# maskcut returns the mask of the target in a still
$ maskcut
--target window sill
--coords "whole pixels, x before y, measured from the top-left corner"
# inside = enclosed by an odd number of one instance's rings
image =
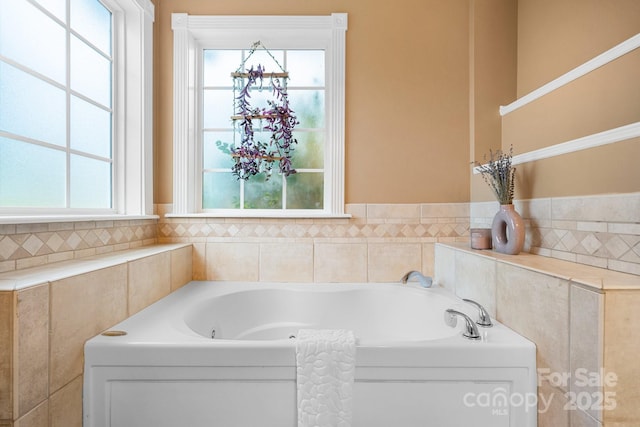
[[[262,211],[256,212],[246,211],[244,212],[216,212],[196,213],[178,214],[168,213],[164,215],[167,218],[240,218],[238,219],[249,218],[282,219],[348,219],[353,216],[350,214],[335,214],[324,212],[305,212],[301,211],[291,212],[284,214],[280,211],[269,212]]]
[[[0,225],[21,224],[53,223],[68,222],[106,221],[142,220],[148,220],[159,219],[159,215],[124,215],[109,214],[105,215],[18,215],[4,216],[0,215]]]

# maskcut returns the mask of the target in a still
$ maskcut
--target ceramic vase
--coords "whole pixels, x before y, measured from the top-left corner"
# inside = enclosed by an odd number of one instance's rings
[[[524,245],[525,231],[524,222],[512,204],[501,205],[499,210],[493,219],[492,228],[492,240],[493,250],[501,253],[513,255],[520,253]]]

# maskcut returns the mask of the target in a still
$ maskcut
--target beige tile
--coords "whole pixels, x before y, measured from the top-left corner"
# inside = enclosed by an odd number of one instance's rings
[[[314,247],[314,282],[367,282],[367,244],[363,243],[316,243]]]
[[[422,243],[422,267],[421,271],[428,276],[435,277],[435,243]]]
[[[421,218],[468,218],[470,211],[469,203],[430,203],[421,205]]]
[[[13,392],[12,388],[13,382],[13,377],[12,373],[13,367],[13,348],[14,308],[14,292],[0,292],[0,344],[0,383],[0,419],[13,419]]]
[[[398,219],[400,218],[418,220],[420,217],[420,204],[367,204],[367,219],[380,219],[384,220],[391,219]]]
[[[49,427],[49,403],[47,399],[45,401],[14,422],[14,427]],[[2,426],[1,422],[0,426]]]
[[[17,326],[15,330],[17,334],[16,382],[17,416],[25,415],[48,397],[48,382],[49,374],[48,370],[49,338],[49,284],[28,288],[18,292],[17,297],[17,314],[16,318]]]
[[[78,376],[71,382],[51,396],[49,401],[50,411],[50,427],[82,427],[83,422],[82,409],[82,396],[83,376]]]
[[[593,418],[584,412],[580,410],[573,410],[570,414],[570,427],[601,427],[603,426],[601,422]]]
[[[455,291],[458,296],[462,298],[469,298],[483,305],[493,318],[496,314],[496,261],[491,258],[477,255],[467,252],[458,251],[455,255]]]
[[[199,243],[192,243],[193,247],[192,260],[193,280],[207,280],[206,259],[206,244],[198,242]]]
[[[133,261],[128,263],[128,315],[130,316],[145,308],[170,293],[171,289],[171,252],[165,252]]]
[[[193,248],[189,246],[187,247],[177,249],[170,252],[171,260],[171,291],[176,290],[192,280],[193,274]]]
[[[538,427],[569,427],[569,412],[567,409],[568,402],[565,394],[563,391],[553,387],[548,382],[542,382],[538,388]]]
[[[605,392],[615,392],[616,407],[612,410],[603,410],[604,426],[640,426],[640,408],[638,404],[640,400],[640,364],[637,359],[640,354],[640,341],[638,337],[637,325],[640,324],[640,291],[607,291],[605,299],[605,344],[604,351],[605,371],[614,373],[617,377],[617,383],[605,384]]]
[[[50,393],[54,392],[82,373],[83,367],[83,348],[85,341],[126,318],[127,314],[127,264],[115,266],[53,282],[50,291],[51,306],[50,355]]]
[[[437,284],[455,293],[455,273],[456,271],[455,266],[456,250],[440,244],[435,244],[434,253],[435,251],[434,268],[434,279]]]
[[[579,197],[557,198],[552,200],[552,219],[557,220],[601,221],[612,222],[628,222],[632,223],[637,222],[637,214],[640,210],[640,193],[631,193],[629,194],[620,194],[602,195],[586,197]]]
[[[537,368],[549,368],[552,372],[565,373],[569,371],[569,286],[567,281],[543,274],[523,269],[499,262],[496,266],[496,307],[498,320],[535,343],[537,347]],[[563,387],[567,391],[568,383]]]
[[[255,281],[259,280],[259,243],[229,242],[206,243],[206,280]]]
[[[260,273],[259,280],[263,282],[313,282],[313,243],[262,243],[260,246]]]
[[[573,375],[573,379],[570,384],[570,391],[576,395],[585,394],[592,396],[601,396],[602,387],[586,385],[584,379],[585,375],[598,375],[603,364],[603,339],[604,295],[572,284],[570,290],[570,371]],[[592,402],[588,402],[583,399],[576,399],[577,406],[589,413],[591,417],[601,420],[601,411],[596,408],[591,410]]]
[[[368,246],[368,281],[375,282],[400,282],[401,278],[408,272],[412,270],[422,271],[421,267],[422,261],[422,245],[419,243],[370,243]]]

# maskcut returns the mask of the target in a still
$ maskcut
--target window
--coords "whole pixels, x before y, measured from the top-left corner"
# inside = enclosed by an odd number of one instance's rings
[[[143,67],[151,65],[151,28],[154,6],[146,0],[12,0],[0,2],[0,212],[5,215],[65,215],[146,214],[152,212],[143,179],[127,172],[133,169],[132,161],[145,174],[150,173],[143,151],[151,155],[149,121],[144,120],[145,112],[150,113],[150,93],[126,93],[124,88],[147,87],[148,83],[138,76]],[[137,15],[146,18],[132,24],[123,18]],[[142,55],[137,61],[132,53]]]
[[[190,215],[307,217],[344,215],[344,71],[346,14],[313,17],[251,16],[194,16],[173,13],[174,48],[174,216]],[[233,161],[224,147],[240,140],[231,118],[234,113],[233,73],[246,58],[245,69],[259,64],[267,68],[264,72],[275,71],[280,64],[288,73],[287,90],[292,107],[301,123],[294,130],[297,141],[291,162],[298,173],[285,177],[275,171],[268,181],[260,174],[246,181],[237,179],[231,172]],[[258,104],[270,91],[266,89],[251,96]],[[257,40],[269,51],[259,48],[251,55],[250,49]]]

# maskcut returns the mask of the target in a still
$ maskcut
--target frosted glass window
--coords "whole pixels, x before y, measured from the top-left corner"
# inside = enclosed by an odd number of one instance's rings
[[[111,61],[83,42],[73,35],[71,38],[71,60],[70,64],[71,78],[71,88],[99,103],[105,106],[111,107]]]
[[[242,51],[238,50],[205,50],[203,56],[203,86],[223,86],[230,87],[233,83],[230,73],[236,70],[241,61],[241,55]]]
[[[38,207],[61,208],[65,207],[66,193],[66,157],[65,152],[7,138],[0,137],[0,206],[7,207]]]
[[[112,13],[98,0],[0,0],[0,208],[71,208],[111,210],[113,202],[113,113],[111,109],[112,97]],[[70,25],[65,24],[69,15]]]
[[[64,146],[66,142],[66,96],[64,91],[44,81],[0,61],[0,130],[49,143]]]
[[[280,50],[270,51],[273,58],[265,50],[258,50],[249,56],[249,50],[222,50],[204,49],[202,58],[201,123],[200,135],[202,159],[202,209],[323,209],[324,191],[325,99],[325,52],[321,50]],[[300,123],[296,128],[295,137],[298,141],[292,156],[292,165],[299,172],[285,179],[278,171],[278,164],[274,162],[272,177],[267,181],[264,174],[259,174],[246,181],[236,179],[230,172],[234,162],[228,151],[229,144],[239,144],[241,136],[230,117],[234,114],[234,101],[233,80],[229,74],[237,70],[243,58],[248,58],[243,70],[262,65],[266,72],[281,72],[279,64],[285,68],[290,77],[286,82],[290,104]],[[267,101],[273,99],[269,79],[265,77],[261,90],[259,83],[252,87],[250,98],[252,108],[268,108]],[[260,130],[265,123],[260,120],[254,120],[254,140],[269,144],[270,133]],[[227,146],[215,144],[219,141]]]
[[[236,209],[240,207],[240,183],[231,172],[226,172],[222,173],[205,173],[203,177],[203,197],[202,204],[204,209],[222,208],[223,209]]]
[[[70,20],[71,28],[94,45],[104,53],[110,56],[111,50],[111,14],[98,0],[70,0]]]
[[[63,22],[66,22],[66,0],[36,0],[36,2],[42,6],[54,15]]]
[[[1,0],[0,5],[0,54],[10,59],[60,83],[64,84],[66,77],[66,33],[63,27],[25,0]]]
[[[287,69],[297,71],[291,73],[288,83],[291,86],[309,86],[313,87],[324,86],[325,80],[324,51],[316,51],[301,50],[299,51],[293,50],[287,52]]]
[[[71,155],[70,178],[70,207],[75,208],[98,208],[106,209],[111,208],[111,163],[80,156]]]
[[[94,105],[72,95],[70,113],[71,117],[70,124],[70,141],[72,149],[78,150],[98,156],[110,158],[111,154],[111,112]]]

